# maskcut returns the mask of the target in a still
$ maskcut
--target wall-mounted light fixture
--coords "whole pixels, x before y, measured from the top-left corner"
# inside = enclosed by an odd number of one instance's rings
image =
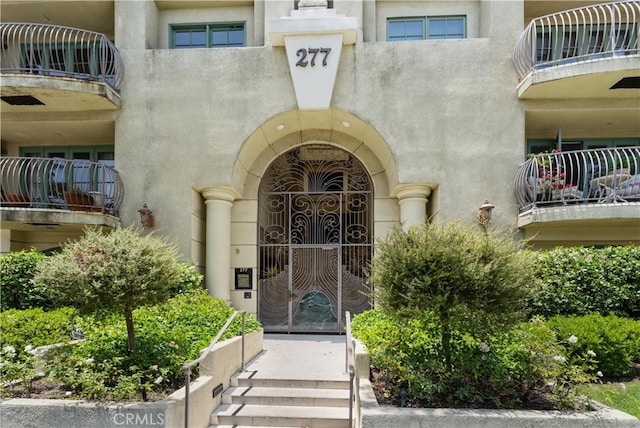
[[[479,207],[478,222],[486,231],[486,228],[489,224],[491,220],[492,211],[495,207],[485,198],[484,204]]]
[[[154,218],[153,213],[148,207],[146,203],[145,203],[142,208],[138,210],[140,217],[141,223],[144,228],[148,228],[153,227],[154,223]]]

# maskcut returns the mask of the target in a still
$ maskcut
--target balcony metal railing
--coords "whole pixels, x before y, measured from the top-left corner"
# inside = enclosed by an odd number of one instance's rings
[[[640,201],[640,146],[602,149],[545,153],[532,156],[519,168],[514,180],[515,195],[521,211],[540,206],[564,205],[580,203],[612,203]]]
[[[124,197],[124,187],[118,172],[105,164],[80,160],[70,160],[55,158],[3,157],[0,161],[0,174],[1,196],[0,202],[3,207],[52,209],[95,212],[101,212],[117,216]]]
[[[106,83],[119,91],[124,72],[123,62],[118,51],[112,42],[103,34],[74,28],[52,25],[25,23],[0,23],[0,34],[2,46],[2,56],[0,60],[0,73],[12,73],[75,78]]]
[[[530,23],[519,38],[514,50],[512,60],[520,80],[534,70],[551,66],[608,57],[638,54],[638,27],[640,20],[640,2],[636,0],[628,0],[577,8],[537,18]]]

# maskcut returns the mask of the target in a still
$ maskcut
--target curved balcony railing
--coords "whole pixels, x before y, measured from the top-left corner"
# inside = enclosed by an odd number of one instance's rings
[[[515,195],[521,211],[541,206],[565,205],[579,203],[610,203],[640,201],[640,146],[561,152],[543,153],[532,156],[520,167],[514,179]]]
[[[557,65],[621,55],[638,54],[638,27],[640,20],[640,1],[630,0],[589,6],[565,11],[537,18],[532,21],[520,36],[513,53],[513,63],[520,79],[536,69]]]
[[[119,91],[124,72],[123,62],[118,51],[112,42],[103,34],[84,30],[60,26],[28,23],[0,23],[0,35],[3,49],[0,61],[0,73],[15,73],[75,78],[106,83]]]
[[[80,160],[70,160],[55,158],[3,157],[0,161],[1,205],[5,207],[24,208],[39,208],[95,212],[101,212],[117,216],[124,197],[124,187],[118,172],[114,169],[104,164]]]

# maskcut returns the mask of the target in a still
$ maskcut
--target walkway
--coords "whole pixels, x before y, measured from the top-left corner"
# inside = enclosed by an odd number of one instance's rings
[[[349,376],[345,370],[346,336],[265,334],[263,341],[263,352],[247,364],[244,372],[237,373],[231,380],[231,387],[223,394],[222,403],[212,414],[210,428],[246,427],[251,426],[349,428]]]
[[[348,381],[348,375],[345,370],[346,336],[332,335],[308,335],[264,334],[264,351],[260,354],[245,367],[248,372],[256,372],[256,376],[267,379],[333,380]]]

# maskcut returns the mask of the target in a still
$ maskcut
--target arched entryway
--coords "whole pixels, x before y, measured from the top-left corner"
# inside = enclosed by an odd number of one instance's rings
[[[345,150],[326,144],[307,144],[293,149],[281,155],[272,162],[262,177],[258,194],[258,244],[259,254],[258,315],[266,331],[293,332],[341,332],[344,322],[344,311],[359,313],[371,306],[371,293],[363,271],[371,259],[372,249],[372,236],[373,188],[371,178],[361,162]]]

